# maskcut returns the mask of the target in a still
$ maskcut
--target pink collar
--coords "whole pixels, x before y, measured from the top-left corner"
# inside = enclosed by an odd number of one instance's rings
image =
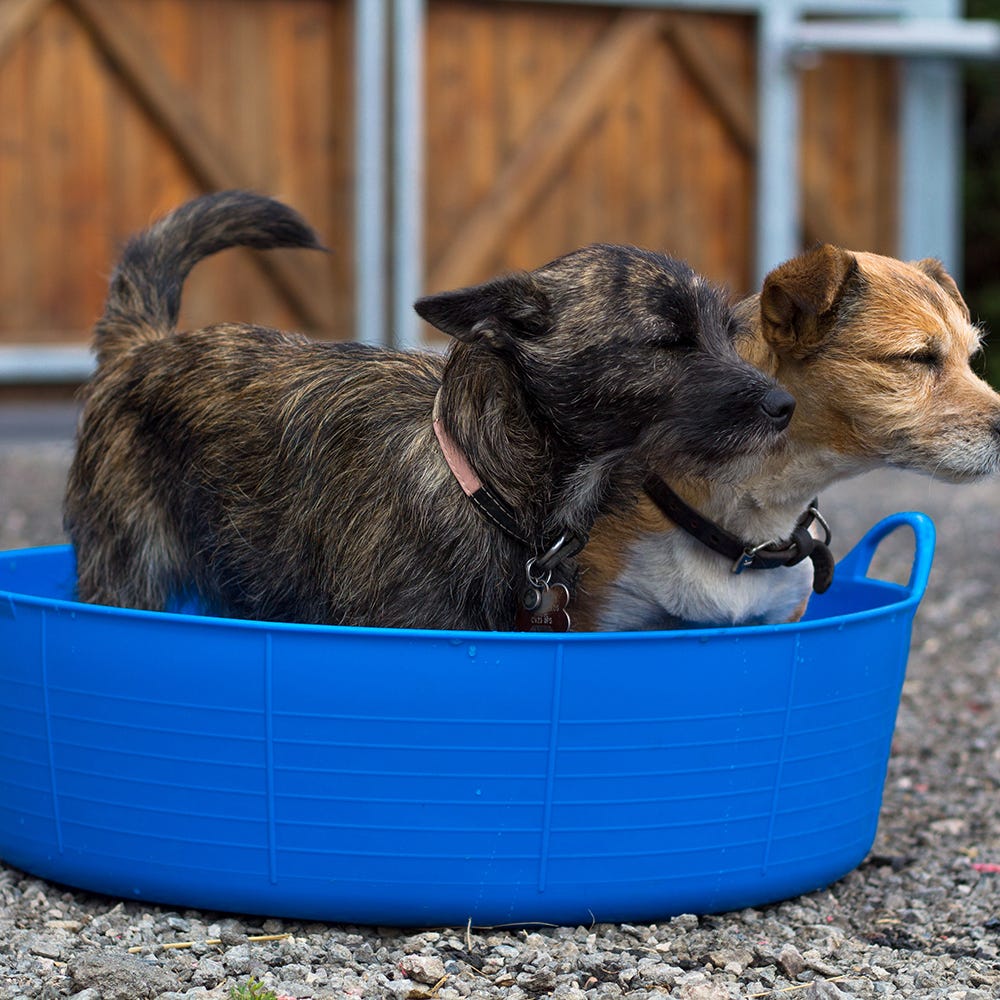
[[[553,542],[541,544],[542,554],[528,559],[525,570],[527,588],[522,590],[515,626],[520,631],[569,631],[570,620],[564,609],[570,597],[569,588],[562,583],[549,587],[555,567],[576,555],[587,541],[587,536],[564,531]],[[483,516],[511,538],[530,551],[537,548],[526,535],[514,510],[482,481],[442,423],[440,401],[440,389],[435,398],[432,418],[433,426],[442,454],[452,473],[466,495]]]
[[[457,444],[447,431],[440,416],[440,391],[435,397],[433,413],[433,428],[443,455],[450,469],[466,495],[471,497],[484,487],[482,482]]]

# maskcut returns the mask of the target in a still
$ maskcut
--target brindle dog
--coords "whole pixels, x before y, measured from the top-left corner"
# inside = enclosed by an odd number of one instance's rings
[[[87,388],[65,506],[66,528],[76,548],[80,598],[89,602],[155,610],[195,597],[206,611],[240,618],[357,625],[503,630],[512,628],[524,592],[527,561],[547,553],[546,574],[569,581],[574,553],[597,516],[634,503],[647,464],[741,476],[781,441],[795,403],[790,396],[735,352],[736,321],[724,295],[676,260],[634,248],[592,245],[531,271],[419,300],[417,312],[456,341],[448,356],[325,342],[254,326],[223,324],[185,332],[175,331],[184,277],[201,258],[227,247],[317,247],[315,235],[299,216],[278,202],[244,191],[196,198],[130,241],[113,276],[106,308],[96,327],[97,372]],[[495,499],[501,523],[495,523],[468,499],[444,455],[459,455]]]

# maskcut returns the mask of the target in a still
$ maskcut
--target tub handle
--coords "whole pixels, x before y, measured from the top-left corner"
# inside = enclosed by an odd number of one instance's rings
[[[837,573],[855,580],[866,579],[871,562],[878,547],[883,539],[900,527],[907,526],[913,531],[915,544],[914,559],[906,588],[910,596],[922,597],[929,578],[935,545],[935,527],[930,517],[920,512],[900,512],[889,516],[874,525],[838,564]]]

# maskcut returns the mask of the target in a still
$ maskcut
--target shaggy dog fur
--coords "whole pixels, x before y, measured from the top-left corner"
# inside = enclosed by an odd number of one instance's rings
[[[88,602],[158,610],[191,596],[211,612],[242,618],[356,625],[511,629],[525,585],[525,565],[565,532],[585,537],[596,517],[634,503],[645,466],[650,465],[742,477],[780,442],[795,402],[767,375],[740,358],[733,344],[739,326],[723,294],[675,259],[629,247],[589,246],[532,271],[419,300],[418,313],[457,341],[447,357],[317,341],[270,329],[228,324],[184,332],[175,331],[183,279],[198,260],[227,246],[316,247],[315,235],[293,211],[272,200],[240,191],[202,197],[182,207],[130,242],[112,279],[106,309],[95,330],[98,370],[87,389],[65,506],[65,524],[77,551],[79,597]],[[431,423],[436,401],[441,424],[474,469],[518,518],[520,542],[490,523],[469,501],[446,462]],[[572,580],[573,566],[563,562],[554,579]]]
[[[780,266],[767,276],[760,295],[746,299],[736,308],[744,321],[738,347],[742,356],[782,382],[798,402],[785,442],[739,483],[720,484],[713,476],[687,474],[666,462],[656,468],[687,501],[718,524],[753,544],[787,538],[797,518],[819,492],[834,482],[884,465],[914,471],[958,483],[1000,472],[1000,396],[974,373],[971,363],[980,347],[980,335],[954,281],[935,259],[910,263],[824,244]],[[813,569],[808,561],[792,567],[732,574],[730,562],[678,529],[644,496],[637,505],[610,513],[598,522],[581,560],[584,572],[575,620],[584,628],[601,629],[773,623],[800,618],[810,594]]]

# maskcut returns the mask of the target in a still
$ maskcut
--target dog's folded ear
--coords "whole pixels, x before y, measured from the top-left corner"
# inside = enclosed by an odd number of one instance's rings
[[[851,253],[829,244],[822,244],[781,265],[769,273],[765,279],[760,298],[761,317],[764,335],[777,351],[800,357],[807,355],[819,346],[828,326],[820,320],[837,306],[848,283],[858,270],[857,260]]]
[[[961,310],[966,320],[971,320],[971,313],[956,283],[947,271],[940,260],[933,258],[926,258],[921,260],[911,262],[914,267],[921,271],[942,287],[947,294],[954,300]]]
[[[519,338],[537,336],[549,329],[549,305],[547,297],[531,273],[521,272],[494,279],[482,285],[421,297],[413,307],[423,319],[441,331],[465,343],[482,341],[497,349],[503,349]]]

